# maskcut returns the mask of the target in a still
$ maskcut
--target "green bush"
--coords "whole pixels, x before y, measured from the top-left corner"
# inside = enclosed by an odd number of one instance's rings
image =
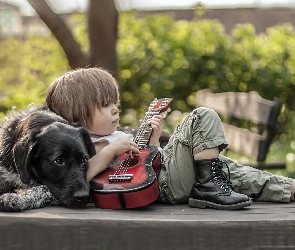
[[[141,117],[146,106],[154,97],[161,97],[165,96],[174,98],[173,109],[186,112],[194,108],[195,98],[195,92],[204,88],[209,88],[219,91],[246,91],[257,90],[264,98],[271,99],[277,96],[283,100],[286,106],[284,112],[295,109],[294,92],[294,78],[295,36],[293,27],[287,24],[269,28],[266,34],[256,35],[254,27],[249,24],[237,26],[231,36],[226,35],[222,26],[219,22],[212,20],[176,21],[169,15],[156,15],[138,19],[136,11],[128,13],[121,13],[119,23],[118,57],[119,65],[119,83],[122,91],[122,110],[135,109]],[[60,46],[52,36],[35,36],[22,40],[12,39],[0,41],[1,54],[0,59],[0,87],[8,97],[4,102],[6,108],[13,105],[21,108],[31,102],[41,103],[44,91],[50,82],[58,76],[69,69],[65,56]],[[85,23],[85,16],[77,15],[72,18],[72,24],[75,36],[81,44],[84,51],[88,50],[88,42]]]
[[[44,95],[49,83],[64,72],[70,69],[65,56],[57,41],[51,36],[44,37],[40,36],[32,36],[25,40],[12,39],[0,41],[0,47],[1,53],[0,60],[0,64],[3,70],[0,71],[0,87],[2,95],[0,102],[1,117],[3,117],[5,112],[13,107],[20,109],[25,107],[32,103],[40,106],[44,101]]]
[[[294,109],[295,102],[294,95],[294,57],[295,35],[293,27],[287,24],[269,28],[266,34],[256,35],[254,27],[249,24],[237,26],[231,36],[226,35],[222,25],[218,22],[213,20],[175,21],[169,16],[158,15],[139,19],[135,12],[122,14],[120,18],[120,38],[118,42],[119,66],[120,71],[119,78],[122,95],[122,109],[126,110],[137,106],[137,113],[141,117],[148,102],[155,97],[161,97],[165,96],[174,98],[173,109],[186,112],[194,108],[195,100],[195,92],[204,88],[210,88],[216,91],[247,91],[257,90],[264,98],[272,99],[276,96],[283,99],[285,106],[279,122],[286,125],[286,119],[291,116],[290,111]]]
[[[226,62],[223,53],[230,49],[230,42],[228,37],[224,33],[221,24],[209,20],[193,22],[181,21],[176,22],[169,16],[154,16],[138,19],[135,14],[121,15],[120,24],[120,31],[118,47],[120,75],[119,81],[121,85],[122,99],[123,110],[132,107],[138,107],[141,115],[149,101],[156,97],[174,97],[173,108],[184,112],[193,108],[195,103],[194,94],[198,89],[214,87],[218,84],[219,79],[225,78],[226,72],[224,68]]]

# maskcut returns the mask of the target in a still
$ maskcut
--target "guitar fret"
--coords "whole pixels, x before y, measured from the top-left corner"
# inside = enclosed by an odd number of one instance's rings
[[[147,124],[147,121],[155,115],[159,114],[161,112],[159,111],[149,111],[145,113],[147,114],[143,120],[142,125],[141,125],[137,134],[134,140],[135,143],[141,148],[143,148],[147,146],[152,132],[152,128]]]

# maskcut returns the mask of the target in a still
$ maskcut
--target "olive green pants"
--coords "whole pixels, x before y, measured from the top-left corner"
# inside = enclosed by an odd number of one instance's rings
[[[225,138],[220,118],[214,110],[207,108],[197,108],[188,115],[182,123],[178,125],[165,148],[161,152],[163,166],[158,178],[159,189],[160,191],[159,201],[172,204],[176,204],[188,202],[192,186],[195,181],[195,175],[193,165],[193,156],[207,148],[219,147],[220,152],[227,147],[227,142]],[[229,158],[220,155],[219,158],[226,163],[224,165],[224,172],[227,173],[226,164],[228,165],[230,173],[230,179],[236,192],[243,193],[256,200],[262,201],[285,202],[289,202],[292,188],[292,179],[285,177],[272,174],[268,172],[259,170],[251,167],[238,164]]]

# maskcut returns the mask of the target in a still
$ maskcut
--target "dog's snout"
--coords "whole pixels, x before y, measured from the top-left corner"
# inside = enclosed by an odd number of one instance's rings
[[[78,192],[75,192],[74,197],[75,201],[79,203],[83,204],[87,203],[89,197],[89,193],[84,192],[80,191],[76,191]]]

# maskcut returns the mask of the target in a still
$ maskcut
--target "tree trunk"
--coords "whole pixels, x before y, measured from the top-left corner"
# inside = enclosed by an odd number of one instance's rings
[[[90,47],[90,62],[92,67],[97,66],[102,67],[110,71],[115,78],[117,75],[117,57],[116,50],[117,36],[118,14],[113,0],[89,0],[88,19],[88,27]]]
[[[88,64],[87,56],[83,53],[81,48],[74,38],[72,33],[62,18],[58,15],[54,13],[44,0],[28,0],[28,1],[38,14],[39,16],[51,31],[58,41],[63,49],[67,57],[68,61],[70,65],[73,69],[81,67],[86,67]],[[112,2],[114,1],[109,1]]]

